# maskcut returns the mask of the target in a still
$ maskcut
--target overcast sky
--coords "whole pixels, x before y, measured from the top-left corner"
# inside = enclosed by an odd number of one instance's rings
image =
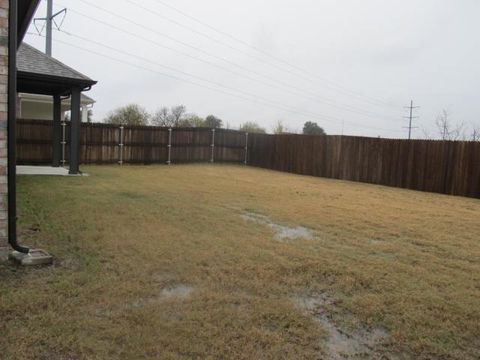
[[[99,82],[88,94],[97,101],[94,108],[94,121],[101,121],[111,109],[131,103],[138,103],[153,112],[160,107],[184,104],[190,112],[203,116],[214,113],[233,129],[245,121],[255,121],[271,131],[279,119],[291,130],[300,131],[306,121],[315,121],[330,134],[347,134],[402,138],[406,136],[407,112],[403,107],[409,105],[411,98],[420,107],[415,125],[436,136],[435,117],[444,109],[448,108],[452,121],[480,127],[480,20],[480,1],[476,0],[361,0],[248,0],[236,1],[214,0],[54,0],[55,11],[67,7],[69,11],[61,29],[86,40],[59,32],[54,33],[53,56]],[[44,39],[28,34],[25,41],[44,50]],[[169,5],[211,26],[207,27],[163,5]],[[92,20],[92,17],[133,34],[129,34]],[[44,0],[36,16],[43,17],[46,13]],[[422,129],[414,131],[415,138],[423,136]],[[109,10],[110,14],[93,7],[89,3]],[[89,50],[74,49],[66,43]],[[212,29],[217,29],[233,37],[224,35]],[[141,27],[125,20],[137,22]]]

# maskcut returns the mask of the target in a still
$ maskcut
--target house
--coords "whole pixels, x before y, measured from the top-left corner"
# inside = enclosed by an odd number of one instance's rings
[[[18,104],[17,117],[21,119],[42,120],[53,120],[53,101],[51,97],[46,95],[35,94],[19,93],[17,103]],[[86,95],[82,94],[81,99],[81,118],[84,123],[89,121],[89,113],[96,101]],[[63,121],[69,113],[71,104],[70,99],[66,99],[62,101],[61,116],[61,120]]]
[[[54,58],[50,57],[26,43],[22,43],[17,54],[17,70],[20,72],[31,72],[40,71],[44,73],[47,72],[58,74],[62,73],[68,76],[76,76],[85,77],[81,73],[71,68]],[[17,103],[17,117],[22,119],[43,120],[53,120],[53,98],[47,95],[37,94],[19,93]],[[82,93],[81,100],[81,114],[82,122],[88,122],[88,112],[93,106],[96,101]],[[70,111],[71,102],[69,98],[62,101],[61,112],[61,120],[64,120],[66,113]]]
[[[51,97],[53,105],[52,109],[53,113],[52,129],[53,137],[52,147],[53,151],[53,166],[60,166],[62,125],[61,127],[62,98],[70,97],[69,173],[74,174],[79,174],[81,114],[81,95],[83,91],[88,91],[97,82],[52,58],[47,61],[42,53],[28,46],[22,46],[22,41],[32,20],[40,0],[0,0],[0,248],[6,249],[7,243],[15,250],[21,253],[28,254],[30,249],[21,245],[17,242],[16,215],[16,133],[17,105],[18,93],[36,94]],[[17,51],[22,55],[17,67]]]
[[[16,60],[17,64],[16,71],[17,93],[26,93],[49,97],[52,102],[52,132],[53,136],[52,147],[52,166],[59,167],[61,162],[62,113],[63,115],[62,100],[68,98],[70,102],[70,143],[76,146],[70,146],[69,174],[79,174],[79,142],[82,104],[81,99],[82,92],[90,90],[96,82],[87,76],[75,70],[63,63],[24,43],[19,44]],[[87,118],[88,112],[84,111],[84,118]],[[17,106],[15,111],[19,111]]]

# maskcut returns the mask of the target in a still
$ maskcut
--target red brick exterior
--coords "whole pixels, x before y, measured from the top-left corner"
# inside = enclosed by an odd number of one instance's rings
[[[5,253],[8,241],[8,199],[7,176],[7,122],[8,92],[7,88],[8,80],[8,30],[9,0],[0,0],[0,258]]]

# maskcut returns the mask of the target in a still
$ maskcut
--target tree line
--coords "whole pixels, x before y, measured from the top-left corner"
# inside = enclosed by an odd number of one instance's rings
[[[213,115],[203,118],[195,114],[188,114],[185,105],[174,106],[170,108],[166,107],[162,107],[152,114],[151,114],[144,108],[137,104],[131,104],[126,106],[118,108],[109,113],[104,120],[105,123],[120,125],[143,126],[149,125],[167,127],[197,127],[220,128],[223,126],[223,121]]]
[[[162,107],[152,114],[138,104],[131,104],[126,106],[120,107],[110,112],[103,121],[106,123],[118,125],[143,126],[149,125],[167,127],[190,127],[223,128],[225,124],[223,120],[213,115],[209,115],[203,118],[193,113],[188,113],[187,109],[184,105],[180,105],[169,107]],[[250,121],[242,124],[238,130],[252,133],[267,133],[266,129],[256,122]],[[305,122],[303,130],[303,134],[312,135],[326,135],[325,131],[317,123],[311,122]],[[289,130],[279,121],[273,130],[273,133],[278,134],[295,133]]]
[[[144,108],[137,104],[131,104],[126,106],[120,107],[110,112],[103,121],[106,123],[121,125],[149,125],[167,127],[193,127],[218,128],[229,127],[223,120],[213,115],[209,115],[204,118],[196,114],[187,112],[187,108],[183,105],[179,105],[170,107],[162,107],[155,112],[151,114]],[[462,122],[454,122],[448,110],[444,110],[437,118],[435,122],[436,130],[432,133],[423,128],[423,138],[428,139],[438,139],[456,141],[466,140],[475,141],[480,141],[480,127],[476,126],[468,127]],[[251,133],[267,133],[267,129],[263,127],[255,121],[249,121],[240,125],[238,130]],[[324,129],[314,122],[308,121],[303,126],[302,133],[308,135],[326,135]],[[288,128],[279,120],[271,132],[275,134],[293,134],[297,132]]]

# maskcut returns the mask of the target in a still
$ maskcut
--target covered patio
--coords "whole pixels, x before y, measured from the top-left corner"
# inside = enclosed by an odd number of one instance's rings
[[[0,39],[1,61],[0,68],[3,78],[2,107],[4,109],[0,126],[0,135],[6,139],[2,152],[0,168],[2,175],[0,180],[8,185],[2,190],[2,206],[0,206],[0,214],[3,220],[0,224],[0,232],[9,236],[0,236],[0,248],[4,237],[8,237],[8,242],[15,251],[21,254],[26,254],[30,253],[30,248],[20,245],[17,240],[16,159],[16,129],[18,108],[17,103],[18,93],[40,94],[53,97],[53,112],[52,131],[54,135],[52,142],[52,163],[54,167],[60,168],[61,146],[61,99],[69,97],[71,101],[70,152],[70,175],[79,174],[80,151],[81,93],[90,89],[97,82],[74,70],[57,60],[50,57],[22,42],[41,0],[1,1],[0,23],[1,33]],[[50,260],[41,252],[32,250],[32,258]]]
[[[79,176],[77,175],[70,175],[68,170],[66,168],[60,167],[36,166],[18,166],[18,164],[16,168],[17,172],[17,176],[22,176],[26,175],[35,176]]]
[[[40,51],[27,44],[22,43],[18,49],[17,58],[17,93],[25,93],[47,95],[53,97],[53,117],[52,166],[57,168],[61,166],[62,148],[62,126],[61,122],[62,104],[62,99],[67,98],[71,99],[70,135],[69,174],[75,175],[80,173],[79,165],[80,161],[80,140],[81,112],[81,96],[82,92],[90,90],[97,82],[53,58],[48,56]]]

